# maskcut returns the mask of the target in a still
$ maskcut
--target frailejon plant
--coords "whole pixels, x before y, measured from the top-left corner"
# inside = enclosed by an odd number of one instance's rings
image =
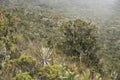
[[[39,59],[39,65],[42,66],[53,64],[53,50],[47,47],[41,46],[43,47],[38,47],[38,49],[37,49],[35,54]]]
[[[49,48],[42,47],[41,50],[40,59],[41,59],[40,63],[44,66],[45,65],[49,65],[51,63],[52,59],[52,55],[53,53],[51,49]]]

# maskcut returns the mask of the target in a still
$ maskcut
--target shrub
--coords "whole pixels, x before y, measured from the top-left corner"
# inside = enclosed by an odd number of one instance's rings
[[[90,67],[93,66],[91,67],[95,66],[94,67],[98,66],[99,62],[99,60],[97,56],[97,52],[99,47],[98,48],[97,37],[97,27],[94,25],[90,23],[84,21],[80,19],[74,19],[76,20],[71,20],[63,21],[58,27],[54,27],[53,29],[53,33],[50,32],[48,35],[49,35],[47,41],[48,39],[48,45],[53,48],[55,48],[61,52],[70,56],[73,56],[77,59],[86,63],[87,64],[89,65],[86,65]],[[75,57],[76,55],[77,57]]]
[[[39,73],[38,73],[42,80],[55,80],[59,78],[61,74],[61,69],[59,65],[47,65],[39,69]]]
[[[6,62],[1,64],[3,64],[3,67],[1,71],[2,71],[2,73],[1,77],[3,80],[7,80],[10,79],[11,80],[11,78],[15,76],[15,75],[20,73],[23,72],[29,72],[33,77],[34,70],[35,72],[36,65],[36,61],[33,57],[27,56],[21,56],[20,58],[6,61]]]
[[[12,80],[34,80],[29,74],[28,72],[24,72],[24,73],[17,74]]]
[[[36,65],[36,59],[32,58],[34,57],[28,56],[21,56],[20,58],[16,60],[16,62],[21,69],[22,71],[26,71],[31,72],[33,71]]]
[[[67,22],[63,22],[62,26],[62,25],[60,30],[61,30],[61,33],[64,39],[63,41],[62,40],[60,44],[58,43],[58,45],[60,45],[62,47],[62,49],[64,52],[68,54],[72,53],[71,54],[77,54],[77,55],[80,55],[80,54],[90,54],[90,53],[94,53],[95,50],[96,48],[96,27],[94,25],[91,25],[90,23],[85,22],[79,19],[73,20],[73,21],[67,21]],[[62,43],[62,45],[60,45]]]

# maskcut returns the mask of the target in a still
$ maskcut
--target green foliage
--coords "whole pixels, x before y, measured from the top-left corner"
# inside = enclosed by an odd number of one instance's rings
[[[80,75],[80,80],[93,80],[91,79],[98,80],[102,80],[102,78],[101,78],[99,73],[91,73],[90,70],[86,70],[85,72],[84,70],[82,75]]]
[[[40,77],[41,75],[41,79],[44,80],[55,80],[59,78],[61,74],[61,69],[59,65],[49,65],[45,66],[39,69],[39,73],[38,73]]]
[[[98,57],[97,56],[98,49],[97,36],[97,27],[93,25],[90,23],[83,21],[79,19],[74,19],[76,20],[71,20],[63,21],[60,26],[56,27],[53,29],[53,33],[49,34],[51,35],[47,34],[49,35],[47,41],[48,39],[48,45],[53,46],[51,47],[55,48],[63,53],[68,54],[66,55],[73,56],[70,58],[79,59],[80,56],[82,60],[82,61],[86,63],[88,67],[98,67],[99,61]]]
[[[71,68],[72,67],[65,64],[63,64],[62,66],[61,64],[62,70],[62,75],[60,76],[60,80],[78,80],[79,76],[80,75],[75,72],[77,71],[75,71]],[[78,70],[78,72],[79,72],[79,71]]]
[[[8,47],[12,46],[14,43],[11,41],[10,41],[7,43]]]
[[[24,72],[24,73],[17,74],[12,80],[34,80],[29,74],[28,72]]]
[[[95,26],[90,24],[90,23],[85,22],[79,19],[77,19],[73,21],[69,21],[63,22],[63,23],[60,28],[62,29],[60,29],[61,31],[61,35],[62,35],[64,40],[60,41],[62,42],[57,44],[62,47],[59,48],[63,47],[62,48],[61,50],[63,49],[65,53],[70,54],[70,53],[73,54],[78,54],[76,55],[85,54],[90,54],[95,52],[95,49],[93,48],[96,48],[96,28]]]
[[[29,72],[33,71],[36,65],[36,59],[32,58],[34,57],[26,56],[21,56],[20,58],[16,60],[16,62],[23,72],[24,71],[28,71]]]
[[[28,72],[32,74],[34,73],[36,65],[36,60],[34,58],[27,56],[21,56],[20,58],[12,60],[10,60],[4,63],[5,64],[1,67],[3,67],[2,70],[2,76],[3,80],[8,79],[12,80],[10,79],[15,76],[17,74],[23,72]]]

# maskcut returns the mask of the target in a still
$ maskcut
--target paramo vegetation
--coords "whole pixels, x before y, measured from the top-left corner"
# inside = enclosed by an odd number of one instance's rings
[[[90,22],[86,22],[80,19],[70,19],[60,15],[53,14],[49,12],[45,11],[35,11],[35,12],[28,9],[19,8],[14,8],[16,9],[0,9],[0,63],[0,80],[120,80],[119,75],[117,71],[119,71],[119,68],[116,68],[117,70],[112,71],[110,67],[108,68],[107,69],[107,65],[104,64],[104,59],[101,59],[101,55],[103,55],[102,51],[100,51],[100,49],[98,41],[98,28]],[[117,64],[116,67],[118,66]]]

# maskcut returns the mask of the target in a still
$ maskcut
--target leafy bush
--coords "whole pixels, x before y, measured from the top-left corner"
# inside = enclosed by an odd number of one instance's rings
[[[63,53],[68,54],[66,55],[78,56],[75,58],[79,59],[80,57],[80,61],[84,61],[89,67],[92,66],[97,66],[97,65],[99,62],[99,60],[97,56],[98,47],[97,38],[97,27],[93,25],[90,23],[83,21],[80,19],[74,19],[76,20],[71,20],[63,21],[61,25],[57,27],[56,26],[53,30],[53,33],[47,35],[50,35],[48,40],[48,45],[53,46],[51,47],[56,48]]]
[[[34,80],[29,74],[28,72],[24,72],[24,73],[17,74],[12,80]]]
[[[85,54],[90,54],[95,52],[96,46],[96,32],[97,34],[96,29],[97,28],[93,25],[89,23],[83,21],[79,19],[78,19],[71,21],[67,21],[63,22],[63,23],[60,28],[61,32],[62,35],[64,40],[60,42],[62,43],[58,44],[60,43],[57,44],[60,45],[64,51],[65,53],[70,54],[70,53],[73,54],[78,54],[76,55]],[[62,44],[62,45],[59,44],[63,43]]]
[[[26,71],[30,72],[33,71],[36,65],[36,59],[32,58],[34,57],[26,56],[22,56],[17,60],[16,61],[16,62],[21,69],[22,71]]]
[[[59,78],[61,74],[61,69],[59,65],[48,65],[46,66],[45,66],[39,69],[39,73],[38,73],[40,77],[41,80],[54,80],[59,79]]]
[[[8,60],[7,62],[3,63],[1,64],[3,64],[2,73],[1,75],[3,80],[5,80],[10,79],[11,80],[12,76],[13,77],[17,74],[21,73],[22,72],[29,72],[32,76],[34,72],[36,67],[36,60],[34,58],[27,56],[28,57],[24,56],[21,56],[20,58],[12,60]]]
[[[90,70],[88,69],[82,72],[84,73],[80,75],[80,80],[94,80],[92,79],[97,80],[102,80],[102,79],[99,73],[97,73],[91,74]]]

